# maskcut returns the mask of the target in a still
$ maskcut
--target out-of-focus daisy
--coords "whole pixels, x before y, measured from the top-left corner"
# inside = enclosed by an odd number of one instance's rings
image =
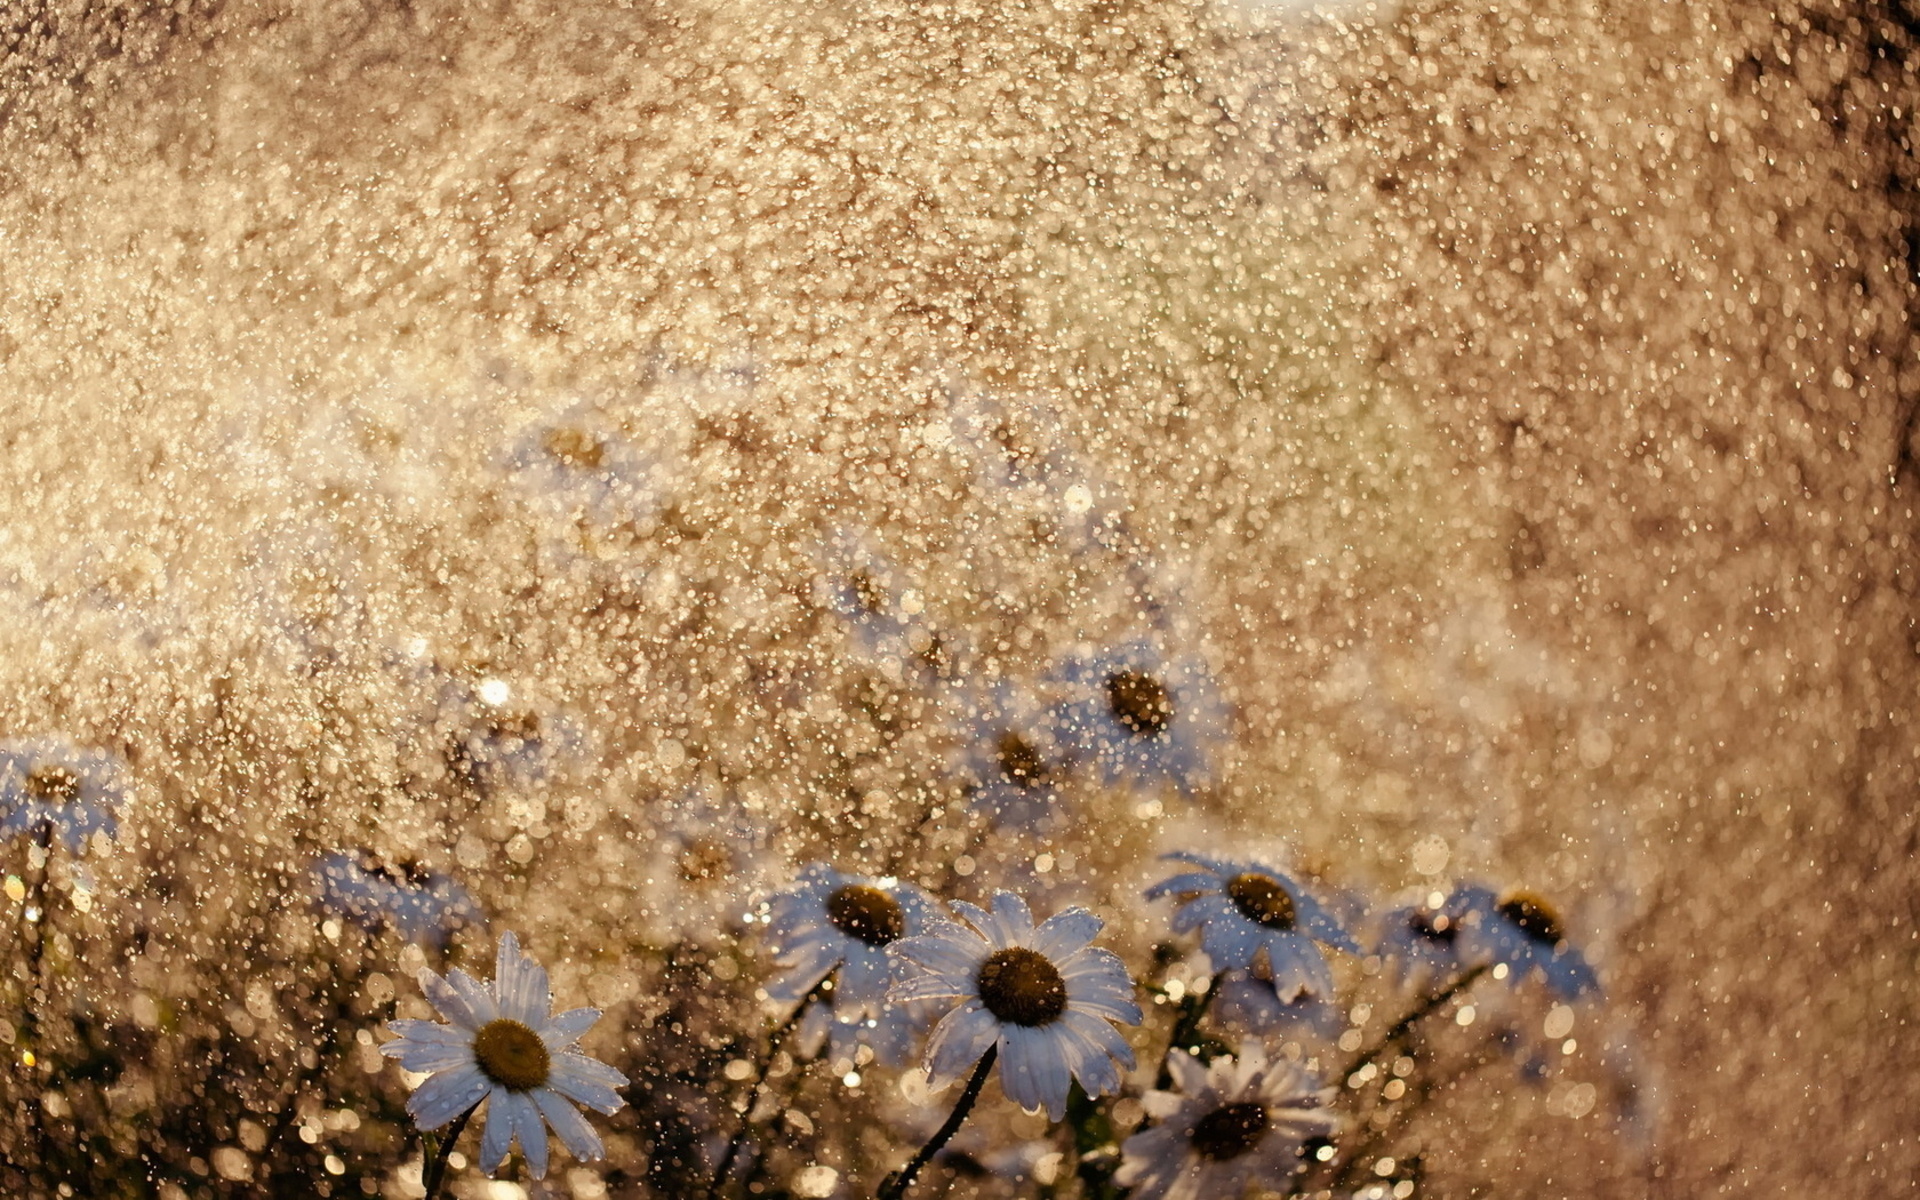
[[[856,656],[893,680],[937,685],[955,677],[959,646],[954,637],[935,628],[925,613],[925,598],[906,570],[876,548],[866,534],[843,528],[824,541],[815,554],[821,571],[813,583],[816,603],[839,618]]]
[[[0,741],[0,840],[21,835],[59,837],[70,853],[82,854],[94,832],[116,835],[118,813],[128,797],[128,769],[124,758],[104,749],[85,748],[66,737],[53,735]]]
[[[380,1048],[407,1070],[430,1075],[410,1096],[407,1107],[422,1130],[436,1130],[485,1101],[489,1104],[478,1160],[483,1172],[496,1174],[517,1140],[533,1178],[544,1178],[548,1163],[547,1124],[575,1158],[585,1162],[604,1156],[603,1142],[574,1105],[581,1104],[607,1115],[625,1104],[616,1090],[627,1082],[621,1073],[579,1052],[575,1044],[599,1017],[598,1009],[584,1008],[553,1014],[547,971],[521,952],[511,931],[501,937],[492,984],[481,984],[457,968],[444,979],[426,968],[417,976],[424,993],[448,1023],[395,1019],[389,1026],[399,1037]]]
[[[447,754],[451,766],[472,785],[490,791],[519,791],[541,786],[587,758],[587,734],[579,722],[549,704],[527,696],[505,679],[489,677],[471,681],[463,679],[450,682],[442,691],[437,725],[445,730]]]
[[[1529,890],[1515,890],[1499,895],[1482,886],[1470,885],[1458,888],[1455,901],[1464,915],[1461,942],[1462,959],[1471,962],[1488,961],[1507,964],[1516,982],[1538,972],[1552,992],[1566,1000],[1599,991],[1598,977],[1579,950],[1569,940],[1561,915],[1547,899]]]
[[[966,1074],[990,1048],[998,1047],[1002,1086],[1008,1097],[1029,1111],[1044,1109],[1056,1121],[1064,1117],[1069,1089],[1074,1079],[1093,1098],[1117,1090],[1134,1054],[1110,1022],[1137,1024],[1142,1017],[1126,970],[1115,954],[1090,944],[1104,923],[1082,908],[1065,909],[1037,927],[1026,903],[1004,890],[991,899],[991,912],[963,902],[953,906],[971,927],[939,921],[925,934],[896,943],[896,952],[910,963],[891,993],[894,1001],[959,1000],[934,1029],[925,1054],[930,1086],[938,1089]]]
[[[1382,918],[1378,948],[1396,982],[1405,987],[1423,988],[1448,983],[1465,969],[1460,957],[1460,940],[1468,910],[1458,893],[1427,892],[1418,902],[1391,910]]]
[[[661,458],[611,415],[593,404],[581,404],[533,424],[521,432],[507,455],[507,467],[535,500],[567,519],[603,529],[649,522],[667,503]]]
[[[965,779],[971,804],[990,815],[996,824],[1031,830],[1048,829],[1060,823],[1058,780],[1066,767],[1040,703],[1005,681],[972,693],[959,727],[956,754],[958,773]]]
[[[1320,1090],[1300,1067],[1284,1060],[1270,1061],[1258,1045],[1249,1045],[1236,1057],[1221,1056],[1205,1067],[1184,1051],[1174,1050],[1168,1060],[1178,1092],[1149,1091],[1141,1098],[1142,1107],[1157,1123],[1125,1140],[1116,1183],[1129,1188],[1133,1200],[1220,1200],[1241,1195],[1250,1183],[1277,1188],[1299,1169],[1301,1148],[1309,1139],[1327,1137],[1338,1129],[1338,1121],[1328,1109],[1333,1092]]]
[[[755,819],[732,790],[712,780],[704,780],[675,794],[648,800],[640,823],[652,838],[643,853],[639,886],[638,915],[656,936],[669,941],[694,939],[743,924],[767,890],[770,875],[768,823]]]
[[[1173,852],[1162,857],[1201,868],[1171,877],[1145,890],[1149,900],[1172,895],[1179,905],[1171,923],[1176,932],[1200,931],[1201,946],[1217,970],[1254,967],[1270,981],[1277,998],[1290,1001],[1306,990],[1323,997],[1334,993],[1330,972],[1317,942],[1355,953],[1359,948],[1321,904],[1284,873],[1258,863],[1222,860],[1188,852]]]
[[[319,904],[373,934],[390,927],[405,941],[426,944],[443,951],[450,937],[461,929],[484,924],[484,916],[470,892],[447,874],[429,870],[412,860],[390,866],[370,850],[327,854],[313,868]]]
[[[1188,796],[1210,781],[1212,749],[1229,734],[1230,714],[1203,662],[1195,655],[1170,660],[1152,639],[1138,638],[1104,651],[1082,650],[1068,658],[1057,673],[1066,695],[1055,717],[1056,738],[1077,758],[1088,760],[1105,782],[1149,784],[1166,781]]]
[[[820,1017],[802,1027],[802,1041],[815,1043],[821,1035],[832,1035],[835,1057],[848,1057],[856,1045],[866,1045],[882,1063],[897,1063],[903,1057],[915,1023],[907,1008],[887,999],[896,963],[890,949],[903,938],[920,935],[937,916],[933,902],[916,886],[899,880],[844,874],[822,863],[806,867],[794,887],[772,898],[768,933],[781,975],[764,986],[770,1002],[782,1005],[797,1004],[831,974],[835,977],[830,1006],[820,1006]]]

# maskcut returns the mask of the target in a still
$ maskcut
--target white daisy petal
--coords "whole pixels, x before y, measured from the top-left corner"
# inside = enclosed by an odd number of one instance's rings
[[[1167,1056],[1167,1064],[1172,1080],[1180,1092],[1191,1094],[1198,1092],[1207,1086],[1208,1069],[1184,1049],[1176,1049]]]
[[[891,964],[887,955],[875,949],[863,947],[848,954],[841,966],[836,982],[835,1007],[851,1006],[856,1009],[874,1009],[883,1004],[892,979]]]
[[[381,1046],[382,1053],[397,1060],[404,1070],[419,1073],[441,1072],[474,1062],[474,1055],[471,1044],[450,1044],[400,1039]]]
[[[1072,1080],[1061,1040],[1042,1027],[1002,1025],[1000,1065],[1003,1089],[1011,1100],[1030,1111],[1045,1110],[1051,1120],[1059,1121],[1064,1115],[1065,1101]]]
[[[481,1142],[479,1165],[487,1175],[496,1175],[510,1152],[514,1128],[514,1120],[508,1104],[509,1090],[502,1086],[494,1084],[489,1095],[488,1110]]]
[[[1222,880],[1215,874],[1194,872],[1176,875],[1147,888],[1143,894],[1146,899],[1153,900],[1168,896],[1197,895],[1219,892]]]
[[[397,1019],[389,1022],[389,1029],[400,1036],[400,1041],[441,1044],[471,1046],[474,1033],[458,1026],[421,1020]],[[401,1043],[389,1042],[382,1046],[382,1051],[392,1056],[398,1052],[387,1049]]]
[[[530,1094],[525,1092],[509,1092],[508,1096],[516,1136],[526,1160],[529,1173],[535,1179],[544,1178],[548,1167],[549,1151],[547,1132],[539,1111]]]
[[[615,1069],[578,1053],[562,1052],[553,1056],[547,1085],[568,1098],[605,1114],[612,1114],[625,1104],[616,1089],[626,1084],[626,1078]]]
[[[967,1073],[999,1036],[999,1024],[976,999],[962,1004],[944,1017],[934,1029],[929,1039],[926,1054],[930,1087],[939,1088]]]
[[[472,1015],[471,1028],[476,1030],[481,1026],[498,1018],[501,1014],[491,988],[478,982],[463,970],[455,969],[449,972],[445,982]]]
[[[1004,890],[997,890],[990,900],[993,917],[1002,933],[996,944],[1027,946],[1031,944],[1035,931],[1033,917],[1027,904],[1019,896]]]
[[[503,935],[497,955],[494,991],[499,1003],[501,1016],[535,1028],[546,1020],[551,1003],[551,996],[547,972],[534,960],[520,952],[516,938],[510,931]]]
[[[407,1103],[407,1109],[421,1130],[430,1130],[440,1128],[476,1104],[487,1095],[491,1086],[477,1066],[470,1061],[464,1064],[433,1075],[411,1094]]]
[[[950,922],[937,922],[922,935],[902,940],[893,944],[895,953],[928,970],[970,979],[990,952],[988,945],[977,936]]]
[[[594,1161],[604,1157],[605,1151],[602,1141],[585,1117],[562,1096],[551,1088],[539,1088],[530,1093],[533,1101],[568,1151],[577,1160],[583,1162]]]
[[[490,1001],[484,1010],[475,1006],[470,998],[452,984],[451,980],[444,979],[430,969],[422,968],[415,977],[423,993],[436,1010],[455,1025],[470,1030],[476,1030],[492,1018]]]
[[[550,1051],[561,1050],[571,1045],[597,1021],[602,1011],[595,1008],[579,1008],[551,1016],[540,1031],[541,1038]]]
[[[841,959],[840,946],[824,941],[816,941],[798,948],[791,957],[781,956],[780,965],[785,969],[779,977],[765,985],[769,1000],[785,1006],[796,1003],[810,992],[838,965]]]
[[[1058,963],[1088,946],[1105,924],[1102,920],[1084,908],[1074,907],[1060,911],[1039,926],[1029,944],[1030,948]]]
[[[1177,909],[1171,921],[1172,928],[1178,933],[1186,933],[1213,920],[1236,920],[1246,923],[1229,897],[1217,892],[1203,895]]]

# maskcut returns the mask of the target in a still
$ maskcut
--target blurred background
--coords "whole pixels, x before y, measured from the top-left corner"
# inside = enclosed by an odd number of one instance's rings
[[[608,1008],[597,1051],[695,1107],[719,1063],[656,1063],[717,983],[752,1024],[750,904],[812,858],[907,875],[968,900],[1000,885],[1097,908],[1118,948],[1144,954],[1161,920],[1137,898],[1163,848],[1268,844],[1313,875],[1381,897],[1470,877],[1552,894],[1606,984],[1569,1075],[1537,1088],[1477,1080],[1423,1128],[1423,1195],[1890,1196],[1917,1176],[1916,531],[1920,210],[1912,145],[1920,8],[1890,3],[1577,2],[1231,5],[1121,0],[944,3],[135,1],[12,6],[0,28],[0,737],[60,734],[123,757],[131,782],[117,840],[44,867],[68,907],[47,948],[46,1030],[96,1073],[4,1118],[8,1161],[39,1137],[141,1167],[94,1194],[241,1194],[325,1159],[333,1194],[389,1192],[406,1131],[373,1118],[405,1098],[360,1033],[392,1015],[422,951],[315,926],[309,864],[346,847],[454,875],[552,967],[564,1001]],[[1064,778],[1056,821],[1012,829],[970,804],[994,722],[1072,689],[1074,664],[1124,651],[1187,683],[1209,722],[1163,779]],[[673,1194],[667,1116],[636,1111],[612,1141],[612,1173],[560,1177],[574,1195]],[[887,1102],[876,1086],[815,1096],[813,1114]],[[45,1085],[16,1067],[12,1100]]]

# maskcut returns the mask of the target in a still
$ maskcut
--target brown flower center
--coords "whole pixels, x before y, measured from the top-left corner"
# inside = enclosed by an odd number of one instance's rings
[[[1116,719],[1136,737],[1149,738],[1163,733],[1170,725],[1173,715],[1170,697],[1164,685],[1150,675],[1133,671],[1122,671],[1109,676],[1106,685],[1110,706]]]
[[[896,899],[883,890],[865,885],[846,885],[835,890],[828,898],[826,908],[831,923],[844,934],[872,946],[883,946],[900,938],[904,932],[904,912]]]
[[[714,839],[702,837],[688,839],[682,848],[677,862],[682,879],[690,883],[707,883],[720,877],[731,868],[732,859],[725,845]]]
[[[1190,1139],[1193,1148],[1203,1158],[1214,1161],[1227,1161],[1248,1153],[1256,1147],[1269,1128],[1269,1118],[1265,1106],[1254,1102],[1241,1102],[1226,1105],[1208,1114],[1196,1123]]]
[[[548,1080],[551,1064],[550,1054],[542,1039],[530,1028],[519,1022],[502,1018],[487,1023],[476,1033],[473,1044],[476,1063],[487,1078],[514,1091],[527,1091],[543,1086]]]
[[[1264,874],[1247,872],[1235,876],[1227,883],[1226,890],[1228,896],[1247,919],[1267,928],[1284,931],[1294,929],[1296,922],[1296,909],[1291,897],[1279,883]]]
[[[865,613],[877,615],[883,613],[888,606],[888,594],[881,582],[871,573],[863,569],[854,571],[848,581],[857,607]]]
[[[1029,1027],[1047,1025],[1062,1015],[1068,1006],[1065,982],[1057,967],[1044,955],[1024,947],[1012,947],[997,951],[988,957],[979,970],[977,984],[982,1003],[995,1018],[1003,1022]]]
[[[542,438],[542,447],[565,466],[588,470],[599,470],[606,464],[607,444],[604,439],[586,430],[570,427],[560,427],[547,431]]]
[[[1544,898],[1528,891],[1516,891],[1500,901],[1496,906],[1496,912],[1519,928],[1529,939],[1551,947],[1563,941],[1565,936],[1559,915]]]
[[[57,764],[48,764],[37,767],[28,774],[25,781],[25,789],[28,797],[34,800],[55,805],[67,805],[75,803],[79,799],[81,788],[81,781],[78,775],[67,767]]]
[[[1423,909],[1416,909],[1407,916],[1407,927],[1417,936],[1425,940],[1444,945],[1450,945],[1457,939],[1458,927],[1446,914],[1432,913]]]
[[[1003,778],[1023,790],[1029,790],[1045,783],[1046,767],[1037,750],[1025,738],[1010,730],[1002,733],[997,746],[997,759]]]

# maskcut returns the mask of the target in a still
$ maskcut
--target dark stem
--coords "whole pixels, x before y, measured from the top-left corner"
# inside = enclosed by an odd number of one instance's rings
[[[481,1103],[477,1101],[452,1121],[440,1142],[431,1165],[423,1180],[425,1191],[425,1200],[436,1200],[444,1182],[449,1158],[453,1148],[469,1120]]]
[[[954,1108],[944,1123],[904,1167],[885,1178],[877,1192],[877,1200],[900,1200],[922,1169],[956,1134],[975,1102],[997,1057],[997,1044],[988,1048],[978,1062]]]
[[[1485,963],[1466,971],[1443,989],[1425,998],[1387,1030],[1375,1043],[1363,1050],[1348,1064],[1339,1077],[1343,1082],[1401,1040],[1420,1022],[1450,1000],[1471,986],[1489,969]]]
[[[751,1115],[759,1101],[767,1072],[780,1047],[797,1027],[808,1008],[827,995],[835,972],[829,972],[795,1007],[783,1022],[770,1035],[766,1051],[757,1069],[747,1108],[714,1173],[706,1193],[708,1200],[715,1200],[729,1175],[751,1129]]]
[[[40,1006],[46,1001],[44,974],[44,950],[50,916],[47,895],[51,864],[54,827],[52,820],[43,820],[34,829],[34,843],[39,859],[37,871],[27,893],[25,916],[33,914],[27,923],[33,931],[28,951],[27,998],[22,1014],[26,1042],[33,1051],[35,1060],[27,1079],[29,1120],[33,1130],[37,1166],[44,1172],[50,1170],[52,1156],[49,1123],[41,1112],[45,1087],[34,1080],[32,1072],[49,1070],[41,1036]]]
[[[1155,1089],[1166,1090],[1171,1082],[1170,1057],[1175,1049],[1189,1050],[1198,1032],[1200,1025],[1219,990],[1220,976],[1216,974],[1205,993],[1197,995],[1189,991],[1182,999],[1179,1017],[1171,1033],[1156,1076]]]

